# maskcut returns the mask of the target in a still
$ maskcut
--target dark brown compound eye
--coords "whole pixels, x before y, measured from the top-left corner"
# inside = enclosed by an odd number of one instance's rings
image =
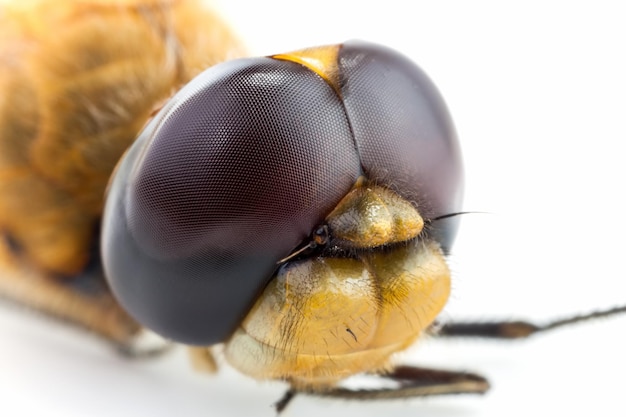
[[[446,106],[437,89],[424,72],[404,56],[388,48],[359,41],[344,42],[339,59],[343,102],[354,136],[364,174],[370,181],[389,187],[408,200],[416,203],[423,218],[430,219],[459,211],[462,205],[463,173],[461,153],[452,121]],[[442,220],[430,226],[430,232],[447,253],[455,238],[459,217]]]
[[[279,261],[306,239],[350,190],[360,176],[388,186],[426,210],[427,219],[459,210],[462,184],[460,154],[449,116],[434,86],[416,66],[402,56],[384,47],[352,41],[341,46],[334,65],[339,69],[340,89],[304,65],[283,59],[259,58],[236,60],[210,68],[181,90],[155,117],[122,159],[110,186],[103,224],[102,252],[106,276],[118,300],[140,323],[168,338],[188,344],[207,345],[223,341],[234,331],[274,272]],[[450,224],[436,232],[445,247],[451,245],[456,225]]]

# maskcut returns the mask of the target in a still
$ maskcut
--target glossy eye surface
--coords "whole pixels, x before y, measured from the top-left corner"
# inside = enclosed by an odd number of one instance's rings
[[[237,60],[211,67],[180,91],[152,120],[122,160],[111,183],[103,223],[103,261],[107,278],[118,300],[139,322],[168,338],[189,344],[206,345],[222,342],[232,334],[276,270],[277,264],[312,233],[360,178],[387,187],[417,206],[426,221],[461,209],[462,171],[460,152],[451,121],[441,97],[424,73],[406,58],[390,49],[361,42],[347,42],[342,45],[301,51],[292,55]],[[428,232],[446,249],[452,244],[456,223],[433,222]],[[309,65],[305,57],[314,61],[320,49],[325,59]]]

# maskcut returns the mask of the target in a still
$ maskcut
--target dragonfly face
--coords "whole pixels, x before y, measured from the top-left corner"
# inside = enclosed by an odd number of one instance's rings
[[[168,338],[199,346],[228,341],[228,358],[256,377],[316,379],[339,379],[356,372],[384,369],[390,354],[409,345],[429,325],[445,303],[449,290],[449,272],[442,255],[454,238],[456,223],[432,220],[460,209],[462,178],[460,154],[453,127],[441,97],[425,74],[405,57],[387,48],[361,42],[348,42],[341,45],[316,48],[270,57],[237,60],[211,67],[180,91],[153,119],[122,160],[110,187],[103,224],[103,262],[108,280],[119,301],[140,322]],[[281,263],[306,243],[320,226],[328,232],[323,243]],[[261,369],[253,369],[263,345],[271,348]],[[363,355],[351,365],[336,364],[340,357],[350,357]],[[335,365],[319,363],[322,356],[331,357]],[[295,365],[309,357],[310,365]]]

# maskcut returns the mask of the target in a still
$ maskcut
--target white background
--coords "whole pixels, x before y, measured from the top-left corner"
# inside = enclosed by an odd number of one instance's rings
[[[491,212],[465,216],[451,262],[454,273],[454,293],[443,318],[469,317],[478,319],[519,317],[540,320],[626,303],[626,271],[624,259],[626,223],[623,185],[626,174],[623,146],[626,136],[626,14],[617,1],[559,2],[439,2],[387,0],[375,3],[319,0],[310,2],[269,1],[251,2],[222,0],[219,4],[255,54],[268,54],[357,38],[383,43],[406,53],[422,66],[440,88],[453,114],[466,160],[466,210]],[[226,367],[215,378],[192,373],[182,349],[156,361],[128,361],[116,355],[108,346],[78,331],[0,303],[0,416],[273,416],[272,402],[282,394],[283,385],[253,381]],[[284,416],[351,416],[410,415],[435,417],[565,415],[625,415],[623,376],[626,372],[626,316],[565,329],[524,342],[425,341],[403,357],[406,362],[482,372],[490,378],[494,387],[485,397],[455,397],[379,403],[353,403],[298,397]]]

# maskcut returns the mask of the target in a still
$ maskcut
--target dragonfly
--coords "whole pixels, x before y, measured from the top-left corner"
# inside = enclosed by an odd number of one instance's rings
[[[167,200],[153,201],[150,196],[133,197],[125,194],[127,189],[137,184],[137,175],[143,175],[140,168],[133,161],[164,157],[168,164],[171,153],[160,152],[158,147],[140,147],[137,143],[160,144],[159,128],[165,129],[185,105],[198,87],[205,89],[216,84],[202,82],[205,73],[212,83],[215,77],[231,75],[228,65],[242,65],[243,73],[249,70],[248,65],[258,65],[250,61],[229,61],[229,59],[245,54],[235,35],[231,35],[227,28],[217,29],[217,42],[214,37],[209,43],[224,48],[214,57],[208,58],[204,52],[196,51],[199,56],[185,56],[187,52],[201,46],[178,43],[185,40],[185,33],[192,33],[192,21],[198,26],[207,21],[198,18],[205,9],[197,2],[125,2],[113,6],[104,2],[91,2],[67,3],[67,9],[44,2],[34,2],[29,9],[7,7],[6,19],[13,23],[7,26],[5,57],[6,91],[16,91],[8,97],[17,97],[7,105],[6,118],[10,130],[25,135],[31,133],[35,140],[32,148],[24,151],[24,141],[5,141],[6,168],[5,196],[16,195],[12,198],[5,197],[6,208],[1,211],[9,218],[5,222],[4,259],[8,272],[5,276],[10,277],[5,286],[7,296],[84,326],[112,341],[132,355],[133,349],[129,342],[142,326],[151,327],[167,338],[195,346],[190,351],[198,366],[212,368],[211,350],[204,346],[231,340],[234,327],[242,323],[231,323],[224,329],[199,335],[195,327],[204,327],[203,323],[197,324],[198,318],[188,316],[186,311],[182,311],[180,320],[170,318],[178,314],[171,308],[172,302],[167,300],[165,310],[157,308],[163,303],[161,291],[168,295],[170,288],[155,287],[154,294],[158,295],[155,307],[149,297],[144,305],[137,304],[144,301],[144,293],[132,300],[133,278],[147,270],[146,279],[168,266],[160,261],[155,266],[146,261],[155,257],[172,258],[177,250],[184,252],[188,249],[170,246],[182,233],[190,229],[176,219],[180,214],[174,211],[174,218],[168,220],[164,213],[172,202]],[[280,256],[267,257],[253,266],[265,262],[265,271],[254,286],[244,291],[256,295],[267,286],[259,299],[237,297],[240,310],[230,314],[234,317],[244,316],[254,301],[251,312],[261,311],[263,316],[246,316],[246,322],[263,322],[265,313],[262,300],[274,300],[268,281],[276,270],[284,277],[300,274],[297,267],[310,268],[311,259],[329,258],[350,260],[339,264],[334,269],[351,269],[355,259],[367,266],[366,270],[371,271],[377,258],[372,258],[380,246],[383,256],[400,256],[396,252],[409,250],[411,259],[426,253],[446,255],[449,251],[457,222],[463,215],[458,202],[462,181],[459,171],[459,157],[454,151],[452,157],[444,154],[441,158],[451,158],[452,162],[444,163],[445,173],[438,173],[437,179],[455,170],[442,187],[438,182],[428,194],[443,201],[427,201],[426,197],[416,196],[421,190],[408,191],[397,186],[407,178],[396,178],[389,173],[398,161],[377,160],[369,168],[361,158],[353,174],[342,173],[343,177],[353,175],[338,196],[325,203],[324,212],[313,219],[307,220],[310,233],[299,233],[298,238],[286,243],[287,249],[282,248]],[[288,371],[281,370],[275,374],[265,369],[255,376],[261,379],[267,378],[286,379],[292,386],[277,407],[283,408],[295,393],[337,396],[344,398],[381,398],[429,395],[441,393],[483,392],[489,387],[486,379],[477,374],[453,371],[436,371],[415,367],[390,366],[382,360],[368,370],[369,363],[358,363],[354,369],[343,367],[312,377],[310,369],[306,369],[303,377],[293,367],[293,362],[287,362]],[[346,42],[340,45],[273,55],[263,59],[300,70],[305,69],[314,80],[323,79],[329,94],[347,109],[350,90],[343,90],[352,76],[343,72],[342,59],[347,62],[354,57],[365,56],[374,61],[392,57],[389,66],[405,67],[405,58],[376,45]],[[416,338],[423,332],[446,336],[518,337],[600,315],[615,314],[624,311],[623,306],[538,325],[517,322],[493,323],[458,323],[432,322],[443,306],[448,295],[444,295],[428,314],[416,316],[415,323],[410,323],[410,338]],[[359,205],[370,206],[377,200],[382,200],[382,208],[399,212],[401,217],[417,208],[417,214],[410,215],[417,220],[416,235],[370,245],[371,233],[366,239],[342,236],[343,212],[354,212]],[[68,29],[68,39],[75,39],[75,51],[67,62],[36,53],[37,44],[48,40],[44,35],[51,31],[44,25],[51,24],[71,28],[71,21],[79,21],[75,35]],[[91,76],[75,77],[80,71],[89,72],[84,68],[91,69],[118,52],[125,54],[119,59],[124,65],[129,56],[136,73],[130,87],[126,86],[129,71],[122,65],[120,70],[113,65],[103,66],[108,72],[102,72],[102,85],[92,102],[87,99],[87,93],[75,101],[74,88],[82,87],[81,82],[95,82]],[[398,383],[393,389],[351,390],[336,387],[335,382],[350,374],[371,371]],[[356,325],[346,324],[343,319],[341,325],[331,330],[343,344],[352,341],[357,344],[370,333],[366,330],[359,334]],[[238,363],[239,368],[254,374],[245,363],[247,355],[236,352],[250,348],[246,341],[229,351],[227,342],[226,353],[227,360]],[[120,212],[128,210],[124,205],[129,203],[135,206],[147,204],[148,218],[140,213],[131,220],[119,220]],[[105,25],[110,15],[117,28],[127,18],[130,35],[119,30],[120,40],[115,43]],[[67,126],[87,129],[89,135],[78,134],[75,140],[69,140],[64,136],[63,114],[72,115]],[[31,87],[35,91],[33,97],[41,97],[42,109],[28,110],[28,103],[19,102]],[[306,343],[313,338],[308,336],[280,342],[286,344],[288,353],[294,350],[307,348]],[[269,332],[270,337],[282,340],[294,324],[289,313],[277,333]],[[145,175],[148,187],[152,187],[151,178],[170,175],[174,177],[189,176],[188,170],[173,173],[153,172],[148,169]],[[140,249],[124,244],[147,230],[151,240]],[[146,91],[163,78],[160,74],[151,73],[153,66],[168,71],[169,80],[155,92]],[[121,142],[112,144],[112,139],[105,137],[106,126],[116,134],[122,127],[122,120],[128,122],[127,133],[120,134]],[[118,69],[121,75],[122,88],[111,89],[113,95],[108,98],[105,92]],[[227,63],[215,66],[213,71],[222,71],[216,76],[214,72],[204,73],[177,93],[181,86],[199,74],[202,68],[212,66],[221,60]],[[210,328],[220,327],[227,320],[224,310],[220,310],[219,320],[209,316]],[[108,206],[101,232],[97,232],[104,205],[102,197],[107,186],[108,190],[106,201]],[[436,93],[424,100],[439,111],[444,106]],[[153,62],[133,50],[151,51],[146,45],[155,42]],[[229,268],[248,263],[240,260],[225,265],[209,262],[209,268]],[[453,148],[457,146],[454,133],[445,132],[443,142]],[[94,39],[99,54],[85,54],[89,39]],[[59,50],[57,42],[65,41],[63,37],[55,37],[44,50]],[[32,84],[26,76],[41,70],[41,81]],[[416,76],[412,66],[408,76],[401,71],[397,74],[422,80],[421,71]],[[452,188],[451,196],[437,196],[437,189]],[[101,255],[107,282],[102,281],[98,263]],[[227,240],[223,237],[209,245],[227,246]],[[86,21],[75,16],[95,16],[96,23]],[[143,36],[140,49],[127,40],[138,39]],[[270,185],[263,185],[260,191],[264,196],[271,191]],[[153,223],[149,216],[155,213],[158,222],[165,219],[167,224]],[[57,194],[48,192],[58,183],[63,184]],[[435,88],[425,80],[420,89],[430,90]],[[55,210],[38,211],[42,207],[54,207],[54,203],[60,201]],[[53,229],[61,227],[55,243],[54,231],[48,230],[48,224]],[[370,215],[366,213],[356,215],[359,223]],[[137,115],[129,116],[127,108],[137,108]],[[349,116],[347,124],[354,129],[359,128]],[[130,150],[125,151],[138,133],[139,138]],[[413,233],[395,228],[390,234]],[[185,265],[180,275],[189,274],[190,265]],[[25,280],[25,276],[44,277],[43,282],[35,279]],[[116,164],[118,168],[113,180],[108,179]],[[76,56],[85,56],[85,63],[76,63]],[[266,248],[256,246],[250,252],[255,254]],[[310,160],[316,164],[326,161],[327,157]],[[32,199],[43,196],[42,204],[35,204]],[[168,189],[159,189],[158,197],[168,193]],[[442,116],[439,112],[436,116],[445,120],[449,117],[444,111]],[[367,142],[357,147],[359,157]],[[434,242],[439,248],[429,250],[429,242]],[[398,197],[409,202],[408,206],[404,203],[395,203]],[[237,241],[235,248],[243,247],[246,242]],[[344,51],[353,51],[354,55],[341,56]],[[103,238],[100,249],[97,237],[101,233]],[[220,297],[210,299],[209,304],[216,304]],[[196,213],[188,210],[184,215],[194,217]],[[64,86],[69,100],[63,102]],[[70,236],[74,236],[75,242],[64,242]],[[165,324],[158,319],[162,315],[167,316]],[[407,245],[409,241],[420,241],[415,246]],[[303,319],[309,319],[314,315],[306,312]],[[350,164],[348,158],[336,165]],[[259,234],[270,233],[276,226],[270,228]],[[268,103],[264,102],[263,106],[257,103],[260,109],[267,108]],[[77,118],[80,111],[84,111],[84,119]],[[259,219],[253,217],[253,225],[261,223]],[[307,281],[321,275],[307,275]],[[180,194],[173,193],[172,201],[178,199]],[[253,204],[267,204],[268,201],[260,200]],[[425,294],[428,300],[434,299],[433,294]],[[237,228],[236,224],[230,222],[228,228]],[[196,259],[193,254],[190,264],[195,265]],[[141,223],[135,230],[132,221]],[[113,287],[113,295],[107,291],[108,286]],[[383,164],[382,174],[375,172]],[[235,184],[229,184],[230,189],[236,191]],[[42,223],[36,224],[38,212]],[[446,288],[436,288],[440,292],[447,292]],[[184,298],[184,305],[189,301],[188,294]],[[263,182],[261,176],[251,179]],[[360,316],[361,322],[372,322]],[[135,265],[132,273],[125,271]],[[296,127],[301,131],[303,121]],[[138,193],[150,192],[140,188]],[[168,235],[168,227],[175,231]],[[211,21],[219,22],[210,14]],[[110,50],[105,47],[109,41],[111,46]],[[221,217],[220,224],[228,222]],[[250,234],[252,229],[247,229],[243,232]],[[157,167],[170,165],[157,163]],[[192,309],[199,309],[198,305],[192,305]],[[195,238],[193,234],[184,241]],[[155,94],[150,100],[145,97]],[[131,103],[122,103],[127,98]],[[145,32],[140,34],[143,24]],[[87,36],[88,30],[95,32]],[[443,130],[454,130],[445,126]],[[140,287],[146,288],[142,280]],[[281,240],[274,237],[269,241]],[[125,255],[128,259],[119,261]],[[319,177],[316,184],[324,179]],[[253,201],[249,198],[242,203]],[[189,42],[199,42],[196,38]],[[399,92],[406,90],[400,86]],[[269,368],[277,366],[273,362]],[[23,115],[35,115],[28,118]],[[379,218],[373,218],[375,224]],[[36,287],[27,287],[34,283]],[[226,304],[236,303],[230,300]]]

